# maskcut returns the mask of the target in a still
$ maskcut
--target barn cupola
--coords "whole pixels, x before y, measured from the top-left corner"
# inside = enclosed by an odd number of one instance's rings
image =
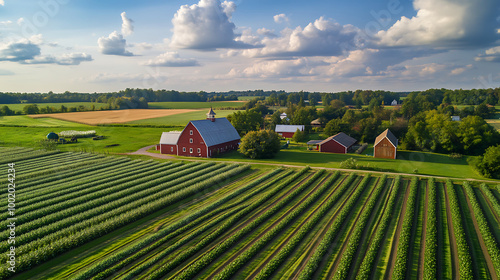
[[[212,108],[210,108],[209,112],[207,114],[207,120],[209,120],[213,122],[215,122],[215,117],[216,113],[214,112]]]

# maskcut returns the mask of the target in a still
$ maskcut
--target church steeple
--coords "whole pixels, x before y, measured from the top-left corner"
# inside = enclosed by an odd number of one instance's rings
[[[207,114],[207,120],[211,120],[213,122],[215,121],[215,117],[216,113],[213,111],[212,106]]]

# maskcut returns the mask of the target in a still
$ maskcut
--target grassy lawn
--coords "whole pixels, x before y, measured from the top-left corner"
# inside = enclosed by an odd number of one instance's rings
[[[69,102],[67,103],[32,103],[10,104],[0,104],[0,107],[7,106],[12,110],[15,111],[21,111],[22,113],[23,108],[27,105],[33,104],[37,104],[39,108],[46,107],[46,106],[53,107],[57,109],[60,109],[62,104],[63,105],[68,108],[71,107],[76,107],[83,106],[88,109],[91,109],[93,104],[94,105],[96,110],[100,109],[100,108],[108,105],[105,103],[83,102]]]
[[[130,124],[155,125],[165,125],[180,126],[184,126],[188,124],[192,120],[198,120],[205,119],[207,111],[205,110],[198,110],[200,111],[184,113],[171,116],[147,119],[128,122]],[[216,117],[225,117],[237,111],[238,110],[215,110]]]
[[[473,170],[471,166],[467,163],[466,157],[458,160],[451,159],[447,155],[432,153],[409,151],[398,151],[396,160],[375,158],[371,156],[365,156],[370,152],[368,148],[362,155],[352,153],[346,154],[340,154],[320,153],[316,151],[307,151],[305,146],[290,145],[289,149],[282,150],[272,159],[267,159],[253,160],[246,158],[236,151],[223,155],[216,160],[232,161],[253,162],[296,165],[316,167],[339,168],[341,162],[351,157],[356,159],[360,165],[370,167],[376,168],[382,171],[406,173],[413,173],[416,169],[420,175],[444,176],[462,178],[467,178],[484,179]]]
[[[0,126],[5,125],[9,125],[37,127],[71,127],[88,128],[92,126],[84,124],[75,123],[67,121],[50,118],[42,118],[34,119],[27,116],[0,116]]]
[[[217,108],[234,107],[239,107],[245,104],[242,102],[219,101],[213,102],[149,102],[148,105],[149,109],[203,109],[207,109],[211,107],[215,109]]]
[[[44,139],[48,133],[53,132],[58,133],[64,130],[96,130],[97,135],[104,135],[106,138],[102,140],[93,140],[90,138],[80,138],[77,143],[56,145],[56,148],[65,151],[78,151],[114,153],[121,153],[132,152],[149,145],[158,144],[162,132],[166,131],[175,130],[174,128],[129,127],[112,127],[88,126],[84,128],[77,126],[74,127],[60,127],[54,128],[32,127],[0,127],[0,146],[20,146],[38,148],[42,148],[39,142]]]
[[[500,132],[500,119],[487,119],[486,122],[490,125],[496,129]]]

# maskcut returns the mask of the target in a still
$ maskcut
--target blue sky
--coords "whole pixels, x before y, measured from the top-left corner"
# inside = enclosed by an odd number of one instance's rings
[[[187,1],[120,1],[46,0],[36,1],[14,0],[0,0],[0,91],[27,92],[67,91],[88,92],[117,91],[128,87],[137,88],[172,89],[183,91],[217,91],[257,89],[299,91],[337,91],[361,89],[381,89],[399,91],[423,90],[430,88],[487,88],[500,86],[500,1],[496,0],[416,0],[290,1],[238,0],[231,1],[209,0]]]

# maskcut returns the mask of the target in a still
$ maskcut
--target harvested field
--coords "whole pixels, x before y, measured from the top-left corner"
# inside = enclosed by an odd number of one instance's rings
[[[51,118],[75,122],[92,125],[118,123],[124,123],[132,121],[169,116],[173,116],[179,114],[197,111],[199,110],[185,109],[128,109],[126,110],[94,111],[84,112],[57,113],[55,114],[46,114],[28,115],[32,118]]]

